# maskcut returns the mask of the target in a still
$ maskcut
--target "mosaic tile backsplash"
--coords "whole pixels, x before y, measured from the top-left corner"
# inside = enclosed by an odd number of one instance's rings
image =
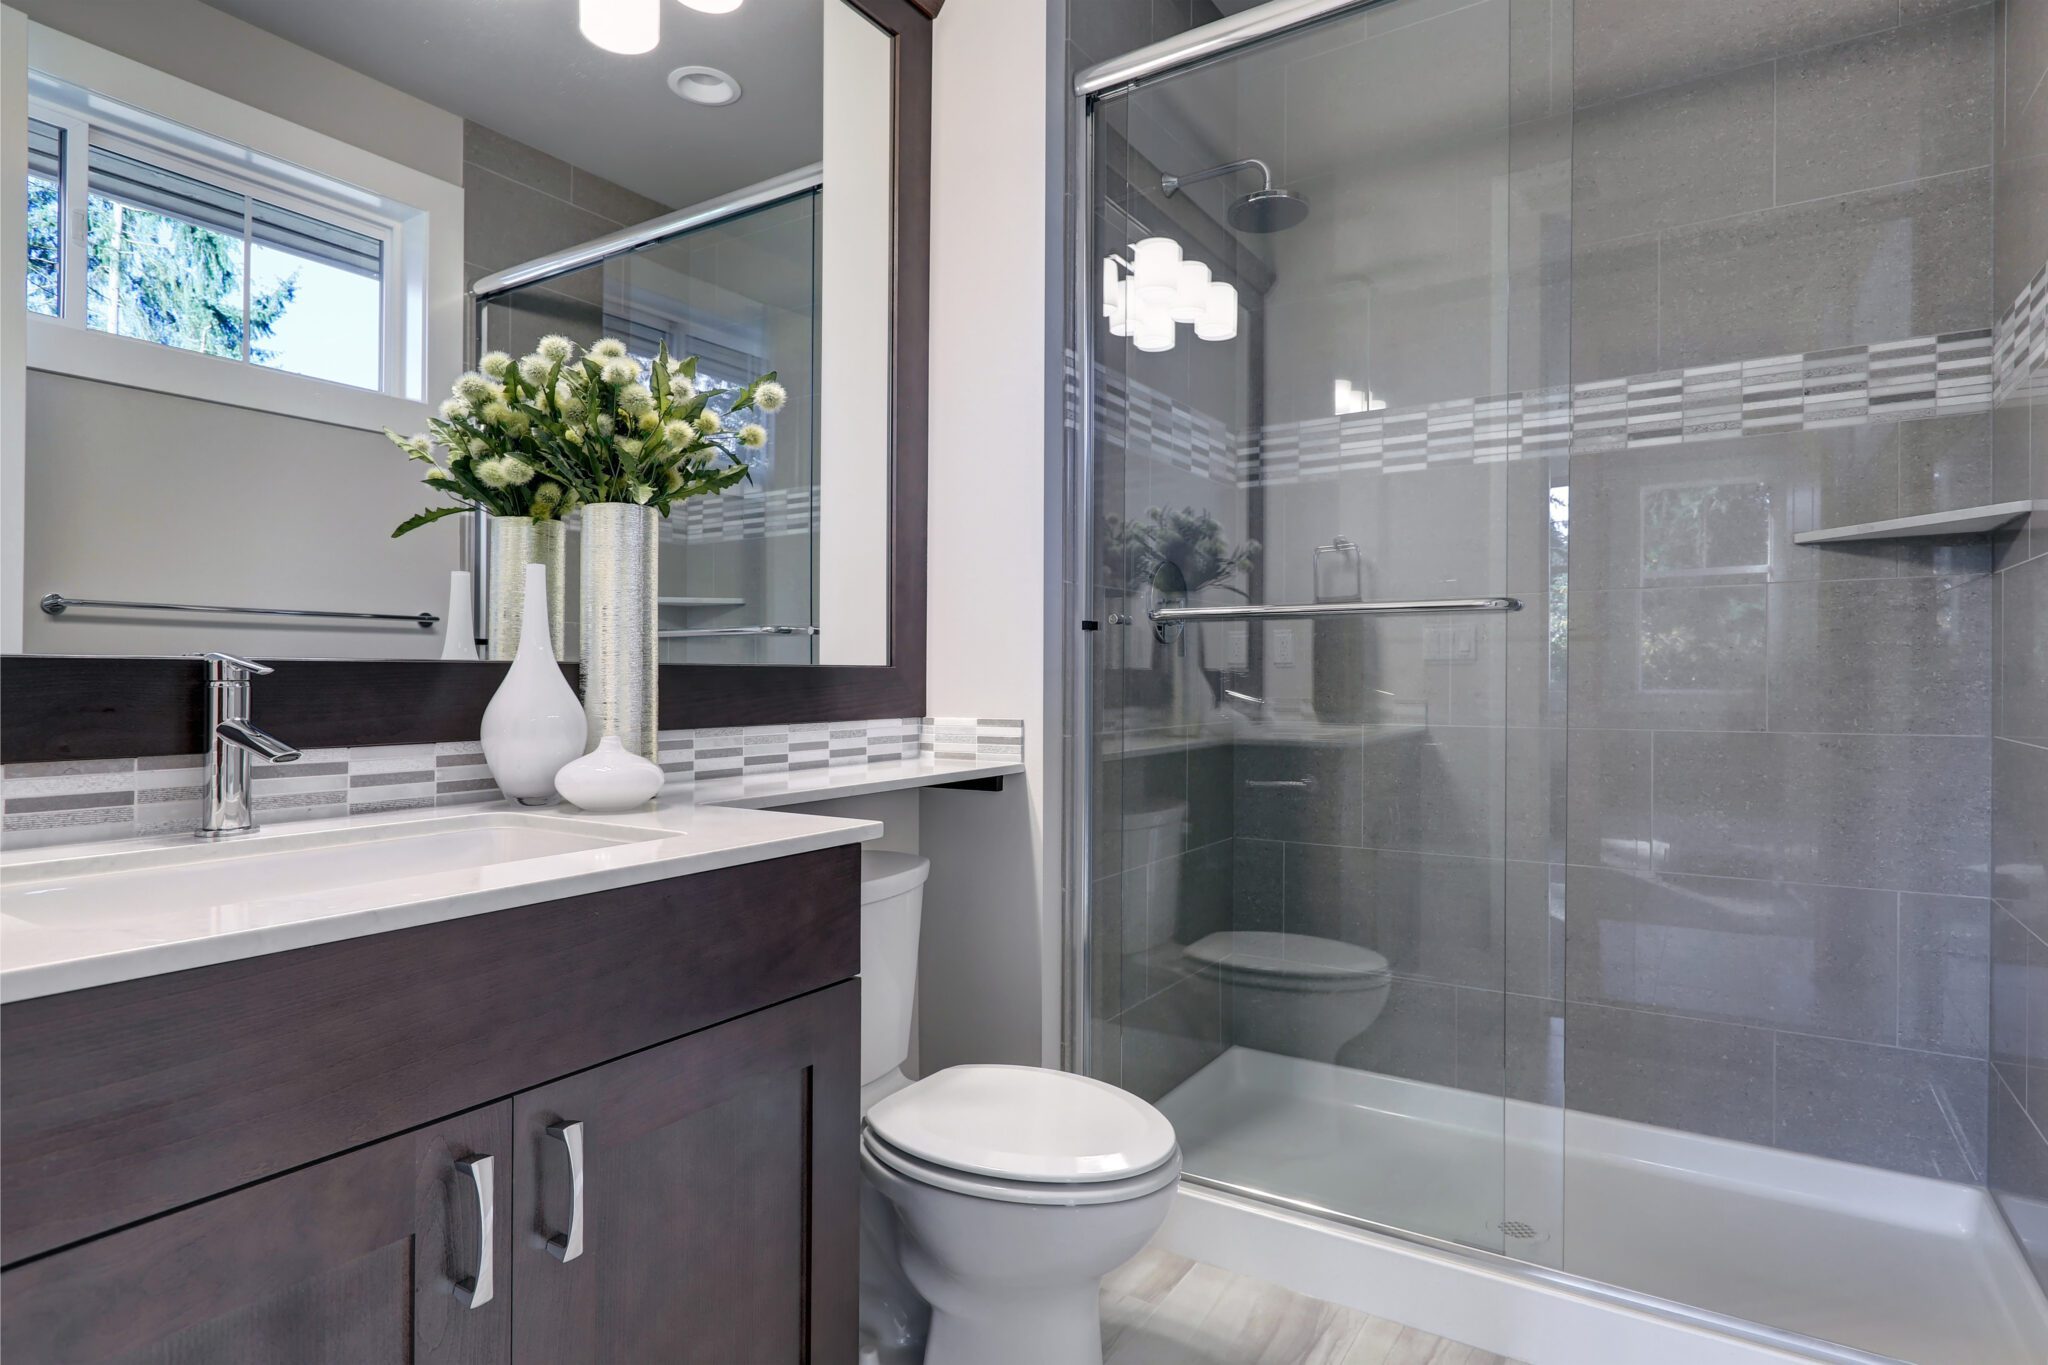
[[[672,787],[715,779],[920,758],[1022,760],[1023,721],[961,718],[898,718],[880,720],[736,728],[663,731],[658,753]],[[0,808],[5,810],[0,846],[11,848],[182,832],[197,826],[205,764],[199,755],[0,765]],[[476,740],[428,744],[307,750],[298,762],[285,765],[255,764],[252,777],[256,815],[264,823],[475,803],[499,798]]]

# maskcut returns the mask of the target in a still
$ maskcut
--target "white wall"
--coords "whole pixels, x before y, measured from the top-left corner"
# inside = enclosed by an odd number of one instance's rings
[[[1026,777],[999,794],[932,791],[924,800],[921,839],[934,871],[928,890],[921,990],[921,1059],[924,1070],[966,1061],[1057,1062],[1059,1026],[1060,717],[1056,641],[1058,560],[1050,549],[1057,519],[1058,462],[1047,458],[1057,431],[1057,387],[1049,383],[1058,327],[1056,158],[1051,153],[1047,87],[1059,28],[1049,0],[949,0],[935,23],[932,214],[928,704],[932,715],[1024,718]]]
[[[887,663],[890,504],[889,345],[891,275],[887,267],[892,221],[890,39],[850,6],[827,2],[823,8],[823,166],[819,291],[819,486],[818,581],[819,663],[835,665],[875,665]]]

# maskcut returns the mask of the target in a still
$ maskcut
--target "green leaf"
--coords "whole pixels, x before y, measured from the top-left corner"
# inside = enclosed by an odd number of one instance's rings
[[[462,506],[448,506],[444,507],[426,509],[403,522],[392,533],[392,538],[397,538],[411,531],[448,517],[466,512],[469,508]]]

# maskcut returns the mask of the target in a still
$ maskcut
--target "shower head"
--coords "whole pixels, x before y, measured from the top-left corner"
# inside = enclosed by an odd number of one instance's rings
[[[1298,225],[1308,217],[1309,207],[1306,199],[1295,193],[1274,187],[1270,168],[1260,159],[1248,158],[1215,166],[1185,176],[1161,175],[1161,187],[1164,195],[1170,198],[1188,185],[1245,170],[1257,170],[1263,179],[1261,187],[1232,201],[1227,210],[1229,224],[1238,231],[1260,234],[1279,232]]]

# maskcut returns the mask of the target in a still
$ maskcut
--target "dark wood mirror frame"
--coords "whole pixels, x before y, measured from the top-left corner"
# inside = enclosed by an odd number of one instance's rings
[[[881,667],[664,665],[660,670],[660,726],[675,729],[921,716],[925,711],[928,322],[932,58],[932,24],[944,0],[845,0],[892,37],[895,120],[891,395],[893,443],[889,584],[890,661]],[[66,761],[203,752],[202,681],[198,662],[176,657],[10,655],[0,658],[0,763]],[[301,748],[420,743],[472,737],[509,664],[480,662],[278,659],[273,673],[256,684],[255,711],[261,723]],[[573,684],[576,665],[563,665]]]

